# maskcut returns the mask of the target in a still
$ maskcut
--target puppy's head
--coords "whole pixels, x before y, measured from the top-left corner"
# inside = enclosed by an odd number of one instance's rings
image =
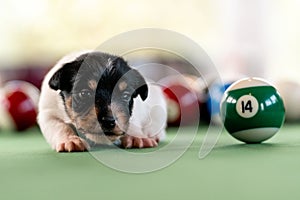
[[[109,140],[113,141],[126,132],[128,127],[129,120],[132,113],[134,98],[140,96],[142,100],[146,100],[148,93],[148,88],[144,79],[139,72],[129,67],[127,63],[120,57],[115,56],[98,52],[92,52],[80,56],[73,61],[65,64],[53,75],[49,82],[50,89],[59,90],[64,103],[66,112],[72,121],[77,130],[87,138],[97,143],[102,143],[104,134]]]

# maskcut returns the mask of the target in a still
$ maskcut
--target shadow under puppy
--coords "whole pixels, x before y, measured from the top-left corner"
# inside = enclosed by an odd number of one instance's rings
[[[90,149],[92,145],[101,144],[111,144],[115,141],[120,139],[121,146],[125,148],[144,148],[157,146],[159,141],[165,136],[165,131],[167,115],[166,104],[161,88],[152,84],[148,84],[143,77],[137,70],[130,68],[126,61],[120,57],[96,51],[72,54],[64,57],[50,70],[43,81],[39,105],[38,123],[45,138],[52,148],[59,152],[63,152],[82,151]]]

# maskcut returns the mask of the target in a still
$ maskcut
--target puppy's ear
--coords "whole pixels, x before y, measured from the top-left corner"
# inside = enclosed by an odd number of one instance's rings
[[[73,85],[74,80],[81,65],[81,62],[77,61],[72,61],[74,62],[67,63],[62,66],[51,78],[49,82],[50,89],[51,88],[55,90],[59,90],[69,92],[71,92]]]
[[[130,81],[133,81],[134,85],[133,86],[135,89],[135,93],[134,91],[133,96],[135,99],[139,94],[143,101],[148,97],[148,87],[146,82],[142,75],[136,70],[129,67],[129,66],[125,60],[123,58],[119,57],[115,59],[114,62],[115,69],[121,70],[122,74],[126,74],[126,79]]]
[[[133,79],[135,80],[135,86],[136,84],[135,88],[138,88],[135,91],[134,95],[132,96],[136,97],[137,95],[141,95],[140,96],[143,101],[148,97],[148,87],[146,82],[142,75],[136,70],[134,69],[132,69],[134,75]]]

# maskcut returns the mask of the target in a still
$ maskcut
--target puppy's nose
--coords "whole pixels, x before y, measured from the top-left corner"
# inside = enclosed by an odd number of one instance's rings
[[[102,117],[101,119],[101,123],[104,128],[106,128],[110,129],[115,127],[116,123],[115,124],[115,119],[112,117]]]

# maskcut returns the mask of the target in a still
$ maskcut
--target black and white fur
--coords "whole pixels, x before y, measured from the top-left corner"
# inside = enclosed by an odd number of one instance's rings
[[[52,68],[46,76],[42,85],[39,107],[38,122],[42,132],[48,143],[58,152],[63,152],[82,151],[90,149],[92,145],[110,143],[120,139],[122,148],[132,148],[155,147],[161,139],[165,136],[165,132],[167,113],[165,100],[160,87],[147,83],[141,74],[136,70],[131,68],[123,58],[105,53],[94,51],[88,51],[70,54],[64,57]]]

